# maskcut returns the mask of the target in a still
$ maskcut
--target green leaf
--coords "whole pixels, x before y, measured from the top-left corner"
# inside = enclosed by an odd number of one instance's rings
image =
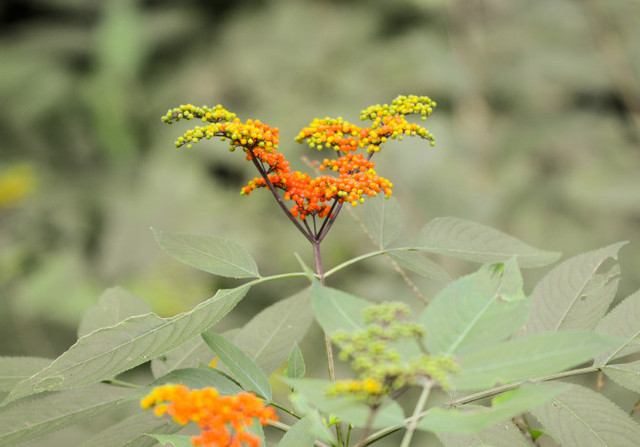
[[[317,281],[312,286],[312,304],[316,320],[327,334],[331,335],[337,331],[342,330],[349,332],[365,328],[366,326],[363,319],[363,310],[368,307],[374,305],[374,303],[354,296],[336,289],[321,286]]]
[[[176,369],[195,368],[204,365],[208,368],[211,362],[217,358],[215,354],[201,337],[196,337],[184,343],[165,354],[152,360],[151,364],[151,368],[154,378],[160,377]],[[223,332],[224,337],[231,339],[240,330],[237,328]]]
[[[53,391],[76,388],[94,383],[112,377],[173,349],[185,341],[197,336],[225,316],[247,293],[249,286],[242,286],[234,289],[219,290],[214,297],[201,303],[190,311],[171,318],[161,318],[154,314],[131,317],[115,326],[94,331],[78,340],[73,346],[54,361],[51,365],[40,372],[16,385],[4,403],[44,391]]]
[[[606,259],[611,258],[616,259],[619,249],[627,242],[621,242],[610,246],[573,257],[563,262],[548,273],[536,286],[531,294],[532,310],[523,335],[552,331],[567,330],[592,330],[605,313],[615,294],[618,280],[614,279],[620,271],[616,266],[604,274],[595,274],[599,268]]]
[[[124,320],[128,317],[150,313],[151,309],[147,303],[137,296],[119,287],[115,287],[107,289],[103,292],[96,303],[84,313],[79,325],[78,332],[79,338],[97,329],[112,326]]]
[[[548,433],[562,446],[604,446],[636,446],[640,437],[640,426],[627,413],[623,411],[612,402],[600,394],[579,385],[558,382],[541,384],[549,388],[567,387],[570,388],[545,404],[530,411],[545,428]]]
[[[162,376],[173,370],[184,368],[197,367],[200,362],[208,364],[216,357],[213,352],[200,336],[187,341],[176,348],[161,356],[152,360],[151,365],[151,369],[154,377],[157,378]]]
[[[149,437],[153,438],[158,441],[161,445],[165,446],[182,447],[193,447],[193,444],[191,442],[191,436],[182,435],[166,434],[148,434]]]
[[[637,393],[640,393],[640,360],[631,363],[610,365],[602,367],[602,371],[611,379],[618,384]]]
[[[51,364],[52,360],[38,357],[0,357],[0,392],[4,391],[8,392],[19,382],[35,374]]]
[[[301,419],[293,425],[291,427],[280,440],[278,447],[313,447],[315,442],[316,438],[312,431],[314,423],[312,419],[306,417]]]
[[[426,329],[425,345],[431,354],[457,354],[507,338],[524,325],[529,313],[529,303],[522,290],[522,278],[516,263],[513,259],[504,264],[502,272],[496,271],[496,266],[485,266],[473,274],[457,279],[446,286],[425,309],[419,320]]]
[[[451,377],[454,388],[470,390],[487,388],[512,382],[536,378],[555,373],[580,364],[591,359],[596,355],[616,344],[619,340],[591,332],[572,331],[574,332],[541,333],[522,339],[516,339],[486,347],[470,354],[460,360],[460,373]]]
[[[531,445],[523,435],[515,424],[510,421],[503,421],[472,434],[459,434],[439,432],[436,434],[439,440],[443,443],[445,447],[461,447],[480,446],[503,447],[531,447]]]
[[[516,255],[520,268],[545,266],[559,259],[560,253],[543,251],[532,247],[511,236],[489,227],[471,221],[450,217],[432,219],[422,230],[416,243],[415,248],[438,254],[447,255],[474,262],[485,263],[503,262]]]
[[[272,391],[271,386],[267,377],[257,364],[247,354],[221,335],[210,332],[205,332],[201,335],[204,340],[211,348],[230,371],[233,378],[237,380],[244,389],[255,392],[264,398],[270,400]]]
[[[378,197],[367,202],[363,219],[363,223],[369,234],[380,247],[384,248],[396,240],[401,233],[402,227],[401,211],[398,202],[392,197],[386,198]]]
[[[428,411],[418,424],[418,429],[441,433],[471,434],[500,422],[506,421],[517,415],[540,405],[563,391],[559,388],[555,389],[542,388],[534,385],[518,388],[504,393],[494,398],[490,408],[474,406],[464,407],[460,409],[448,409],[434,408]]]
[[[304,397],[304,402],[316,408],[325,413],[333,415],[358,427],[364,427],[367,423],[371,410],[368,405],[350,398],[342,397],[327,397],[326,390],[331,383],[330,381],[319,379],[292,379],[283,377],[282,380],[295,390],[295,392],[300,394]],[[401,407],[394,400],[389,400],[388,402],[384,402],[377,412],[374,420],[372,424],[372,428],[382,428],[397,425],[404,425],[404,414]]]
[[[234,344],[240,348],[269,376],[284,362],[295,343],[302,340],[308,331],[314,319],[310,296],[310,290],[307,288],[291,297],[279,301],[263,310],[252,318],[232,339]]]
[[[387,252],[387,255],[396,262],[400,266],[416,273],[421,276],[443,282],[448,282],[451,280],[447,272],[438,264],[415,251],[405,251],[395,250]]]
[[[148,433],[159,434],[167,434],[174,433],[182,428],[180,425],[166,418],[159,418],[154,415],[153,411],[147,411],[143,412],[139,412],[113,425],[91,437],[80,445],[80,447],[152,447],[157,445],[157,441],[147,436]]]
[[[611,350],[596,357],[595,362],[596,365],[604,365],[615,359],[640,351],[640,290],[625,299],[606,315],[600,322],[596,328],[598,332],[622,339],[622,341]]]
[[[97,384],[84,388],[62,392],[44,394],[9,404],[0,409],[0,445],[7,447],[24,443],[69,426],[81,423],[103,414],[116,408],[120,399],[127,395],[132,390],[103,384]]]
[[[252,278],[260,276],[255,261],[245,248],[233,241],[224,238],[210,235],[162,232],[158,230],[152,229],[158,243],[165,251],[176,259],[203,271],[222,276],[236,278]]]
[[[305,364],[302,352],[299,348],[297,343],[295,343],[292,349],[288,358],[288,362],[287,366],[285,370],[285,376],[291,378],[300,378],[304,377],[306,370]]]
[[[215,369],[209,367],[208,369],[196,368],[187,368],[174,370],[163,376],[155,380],[148,385],[138,390],[133,394],[132,399],[141,399],[151,392],[154,387],[166,384],[181,384],[187,386],[191,389],[201,389],[209,387],[214,388],[222,395],[234,395],[243,390],[240,386]]]

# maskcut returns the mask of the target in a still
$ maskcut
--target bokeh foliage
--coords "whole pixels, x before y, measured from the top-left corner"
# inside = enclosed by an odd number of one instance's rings
[[[434,151],[417,139],[391,145],[377,160],[380,174],[396,173],[395,193],[415,234],[426,219],[450,215],[485,223],[535,245],[571,255],[625,239],[632,243],[620,253],[624,276],[618,296],[627,296],[640,285],[640,179],[640,3],[634,0],[450,0],[351,0],[236,0],[185,1],[151,0],[7,0],[0,7],[0,176],[18,171],[31,186],[25,195],[0,207],[0,354],[56,356],[73,342],[79,317],[107,286],[120,285],[147,299],[154,310],[168,316],[189,308],[229,284],[175,263],[158,248],[148,227],[169,231],[210,233],[241,241],[254,255],[265,275],[297,268],[293,250],[310,260],[309,245],[286,221],[266,193],[240,199],[239,188],[255,175],[240,155],[228,153],[224,143],[209,143],[190,151],[173,149],[174,129],[161,125],[159,116],[180,103],[223,104],[244,119],[252,117],[281,128],[281,148],[293,162],[299,156],[318,156],[292,139],[313,117],[339,116],[356,123],[360,108],[406,93],[427,94],[439,103],[429,127],[438,140]],[[334,279],[343,288],[358,287],[358,294],[376,301],[414,293],[398,278],[384,272],[375,261]],[[370,243],[356,222],[345,213],[325,244],[327,266],[338,263]],[[265,287],[241,304],[248,316],[268,303],[292,294],[298,283],[289,290]],[[442,284],[416,279],[424,295],[434,294]],[[468,266],[447,261],[448,274],[455,278]]]

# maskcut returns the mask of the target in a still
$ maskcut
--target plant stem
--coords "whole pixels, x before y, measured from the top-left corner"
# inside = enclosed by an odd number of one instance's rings
[[[316,271],[320,280],[320,284],[324,287],[325,283],[325,277],[322,262],[320,247],[320,241],[312,242],[314,252],[314,256],[316,264]],[[324,332],[325,347],[327,353],[328,367],[330,379],[333,383],[336,380],[332,346],[330,338],[328,334]],[[337,421],[336,426],[336,432],[339,445],[344,445],[343,441],[341,424]]]
[[[410,421],[407,426],[407,429],[401,443],[400,447],[409,447],[413,434],[416,428],[421,415],[428,399],[433,382],[427,378],[423,378],[423,390],[416,405],[415,409]]]
[[[458,406],[508,391],[517,388],[525,383],[538,383],[583,374],[592,373],[599,370],[601,366],[592,366],[574,370],[566,371],[539,378],[533,379],[526,381],[521,381],[499,386],[451,401],[447,406],[454,407]],[[414,419],[417,421],[425,415],[427,411],[423,411],[418,414],[415,414],[410,417],[405,419],[402,424],[384,428],[373,434],[364,441],[357,444],[353,447],[364,447],[381,438],[401,429],[407,424],[411,423]]]
[[[293,216],[281,197],[280,196],[275,187],[269,178],[267,173],[251,148],[247,148],[251,156],[251,159],[254,165],[264,179],[268,188],[288,218],[298,229],[313,245],[314,239],[313,235],[304,228],[297,219]]]

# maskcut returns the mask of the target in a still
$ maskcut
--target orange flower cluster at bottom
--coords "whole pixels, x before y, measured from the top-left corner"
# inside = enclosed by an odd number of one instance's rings
[[[269,420],[277,422],[277,415],[272,407],[265,406],[263,402],[252,393],[241,392],[233,396],[220,396],[214,388],[206,388],[198,390],[191,390],[183,385],[167,384],[156,388],[140,402],[144,410],[154,406],[154,412],[158,417],[169,413],[178,424],[185,425],[190,421],[196,423],[203,430],[201,434],[192,438],[191,441],[194,446],[211,447],[242,447],[243,443],[250,447],[259,447],[261,442],[260,438],[246,431],[246,427],[250,427],[253,423],[253,418],[257,418],[262,425],[266,425]],[[229,428],[233,429],[233,435]]]

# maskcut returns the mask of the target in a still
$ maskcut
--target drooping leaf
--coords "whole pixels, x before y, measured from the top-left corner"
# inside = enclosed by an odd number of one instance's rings
[[[640,351],[640,291],[637,291],[625,299],[607,314],[596,327],[596,331],[616,337],[620,338],[621,342],[611,350],[596,357],[595,362],[596,365],[605,365],[618,358]]]
[[[97,329],[112,326],[124,320],[129,317],[150,313],[151,309],[147,303],[137,296],[119,287],[114,287],[108,289],[103,292],[96,303],[89,309],[84,314],[79,324],[78,333],[79,338]]]
[[[488,388],[497,385],[540,377],[561,371],[589,360],[599,353],[618,343],[616,339],[592,332],[570,332],[543,333],[520,339],[515,339],[476,350],[460,360],[460,372],[451,377],[454,388],[471,390]]]
[[[158,434],[152,433],[147,435],[148,436],[158,441],[161,445],[165,446],[182,447],[193,447],[193,444],[191,442],[191,436],[182,435],[166,434]]]
[[[306,368],[304,360],[303,355],[297,343],[295,343],[292,349],[288,358],[288,362],[285,371],[285,376],[291,378],[301,378],[305,376]]]
[[[448,282],[451,280],[447,272],[438,264],[415,251],[394,250],[387,252],[388,256],[396,262],[400,266],[416,273],[421,276],[443,282]]]
[[[504,264],[501,272],[494,266],[485,266],[473,274],[461,278],[448,284],[423,311],[420,321],[426,330],[425,345],[431,354],[456,354],[506,338],[523,326],[528,316],[529,303],[522,290],[522,278],[516,263],[513,259]]]
[[[4,391],[8,392],[19,382],[35,374],[51,364],[52,360],[38,357],[0,357],[0,392]]]
[[[605,313],[615,294],[619,269],[615,267],[603,274],[597,274],[598,269],[607,258],[617,258],[618,251],[627,242],[621,242],[610,246],[573,257],[563,262],[548,273],[536,286],[531,294],[532,308],[531,313],[525,329],[522,334],[527,335],[544,332],[563,330],[592,330]]]
[[[640,393],[640,360],[634,362],[623,364],[618,364],[605,366],[601,369],[606,375],[608,377],[618,384],[637,393]]]
[[[363,318],[363,310],[368,307],[375,304],[366,300],[354,296],[336,289],[321,286],[319,283],[315,282],[312,287],[312,304],[316,320],[329,336],[337,331],[342,330],[349,332],[365,328],[365,324]]]
[[[612,402],[599,393],[578,385],[558,382],[541,384],[549,388],[568,387],[568,389],[544,404],[530,411],[547,431],[561,446],[636,446],[640,437],[640,425]]]
[[[310,290],[307,288],[291,297],[277,302],[255,315],[232,339],[234,344],[240,348],[253,359],[268,377],[285,361],[294,344],[302,340],[314,319],[311,303]]]
[[[169,254],[180,261],[203,271],[222,276],[236,278],[251,278],[260,276],[255,261],[245,248],[233,241],[221,237],[210,235],[163,232],[152,228],[155,237],[160,246]]]
[[[387,198],[378,197],[368,202],[364,212],[363,223],[369,234],[380,247],[384,248],[395,241],[400,234],[402,229],[401,209],[397,201],[392,197]]]
[[[523,268],[544,266],[556,261],[561,254],[537,249],[528,245],[513,237],[492,228],[470,221],[452,217],[444,217],[431,220],[422,230],[416,243],[415,248],[438,254],[447,255],[474,262],[485,263],[503,262],[515,256],[517,257],[518,265]]]
[[[147,436],[147,433],[162,434],[169,434],[174,433],[182,428],[180,425],[166,418],[157,418],[152,411],[146,411],[144,412],[139,412],[117,423],[98,433],[82,443],[79,447],[152,447],[157,445],[157,441]]]
[[[478,406],[469,406],[469,408],[455,409],[448,409],[434,408],[428,411],[418,424],[419,429],[440,433],[446,433],[467,434],[474,433],[498,423],[507,421],[514,416],[539,406],[561,392],[560,388],[555,389],[543,388],[535,386],[524,386],[504,393],[494,398],[490,408]]]
[[[344,397],[330,397],[326,395],[327,388],[332,382],[320,379],[298,379],[282,378],[283,381],[304,397],[305,402],[318,409],[323,412],[333,415],[358,427],[364,427],[367,423],[370,413],[370,407],[362,402]],[[396,401],[390,400],[384,403],[377,411],[375,418],[372,424],[372,428],[382,428],[395,425],[402,425],[405,417],[402,409]]]
[[[33,396],[19,402],[13,402],[0,409],[0,445],[7,447],[20,444],[56,431],[69,426],[77,424],[96,417],[116,408],[120,400],[132,390],[103,384],[95,384],[88,387],[62,392],[50,393]]]
[[[443,443],[445,447],[461,447],[480,446],[503,447],[530,447],[531,445],[522,434],[516,425],[510,421],[503,421],[472,434],[460,434],[440,432],[436,433],[439,440]]]
[[[216,354],[229,370],[232,377],[238,381],[245,390],[253,391],[264,398],[271,399],[271,386],[267,377],[257,364],[243,351],[221,335],[209,331],[202,333],[202,338]]]
[[[154,314],[132,317],[112,327],[96,330],[78,340],[73,346],[54,361],[51,365],[35,375],[17,384],[3,403],[6,403],[33,394],[45,391],[53,391],[76,388],[94,383],[114,376],[171,350],[187,340],[197,336],[218,321],[232,309],[247,293],[249,286],[243,286],[233,289],[219,290],[214,297],[201,303],[190,311],[168,318],[161,318]]]
[[[306,417],[301,419],[293,425],[291,427],[280,440],[278,447],[313,447],[316,437],[312,432],[313,426],[313,419]]]

